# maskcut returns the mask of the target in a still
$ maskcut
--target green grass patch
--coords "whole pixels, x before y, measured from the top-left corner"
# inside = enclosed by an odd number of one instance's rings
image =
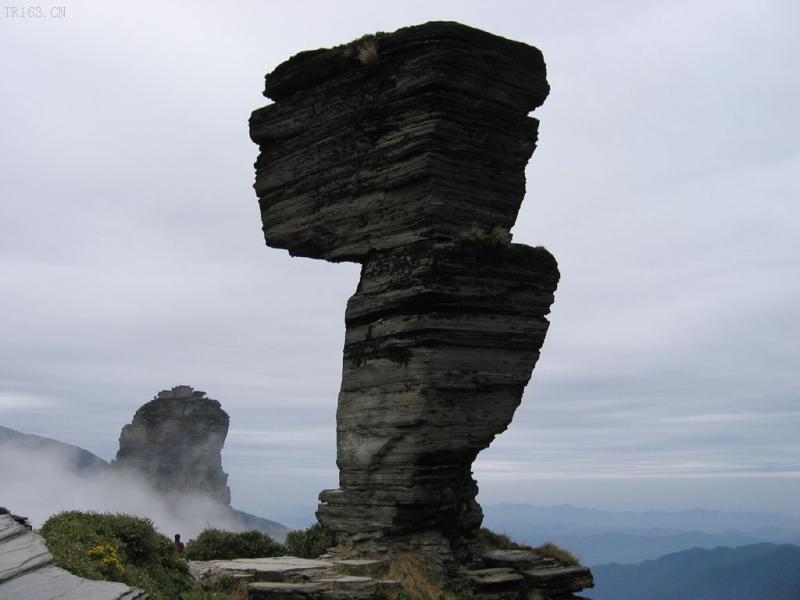
[[[187,563],[178,556],[173,541],[158,533],[149,520],[129,515],[73,511],[67,511],[53,516],[46,521],[39,532],[45,540],[56,565],[74,574],[88,579],[120,582],[146,591],[151,600],[209,600],[215,596],[206,596],[189,572]]]
[[[184,553],[185,559],[202,561],[213,560],[226,560],[238,558],[257,558],[286,555],[286,548],[268,536],[256,530],[236,533],[215,529],[206,529],[194,539],[188,542]]]
[[[307,529],[297,531],[293,531],[288,534],[285,542],[287,554],[298,557],[314,559],[326,553],[327,549],[335,545],[336,541],[333,532],[320,524],[315,524]]]

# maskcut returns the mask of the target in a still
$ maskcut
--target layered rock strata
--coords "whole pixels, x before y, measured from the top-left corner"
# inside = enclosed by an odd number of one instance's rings
[[[227,475],[222,469],[221,452],[229,429],[229,418],[218,401],[205,397],[205,392],[193,390],[190,386],[177,386],[169,390],[161,391],[154,399],[140,407],[136,412],[131,423],[124,426],[121,432],[114,468],[139,475],[161,492],[204,496],[225,505],[230,505],[230,493],[227,483]]]
[[[369,254],[422,242],[450,241],[472,226],[512,228],[525,192],[524,168],[536,144],[538,121],[526,115],[542,104],[549,91],[543,58],[538,49],[454,23],[430,23],[387,34],[377,34],[338,48],[300,53],[266,76],[265,95],[276,102],[254,112],[250,121],[251,138],[260,145],[255,187],[259,199],[267,244],[299,256],[362,262]]]
[[[548,326],[547,317],[559,277],[556,260],[544,249],[510,243],[510,233],[524,195],[524,168],[536,144],[538,122],[527,114],[542,103],[549,92],[542,55],[537,49],[455,23],[435,22],[368,37],[340,47],[300,53],[267,75],[265,95],[275,102],[252,113],[250,136],[260,146],[255,182],[267,245],[301,256],[363,263],[360,282],[347,307],[343,373],[337,416],[337,458],[341,487],[321,493],[318,519],[337,533],[338,553],[352,558],[428,550],[444,558],[471,559],[482,517],[470,468],[475,458],[509,424],[537,360]]]

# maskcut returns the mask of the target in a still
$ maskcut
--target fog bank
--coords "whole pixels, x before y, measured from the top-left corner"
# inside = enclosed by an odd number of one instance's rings
[[[28,516],[33,526],[37,529],[51,516],[62,511],[73,510],[105,512],[119,512],[149,518],[160,532],[169,537],[179,532],[188,541],[205,528],[212,527],[241,532],[244,528],[229,507],[199,495],[164,494],[157,491],[145,481],[127,473],[120,473],[109,468],[101,471],[83,472],[76,470],[67,456],[49,449],[32,449],[13,442],[0,442],[0,462],[3,466],[0,478],[0,504],[21,515]]]

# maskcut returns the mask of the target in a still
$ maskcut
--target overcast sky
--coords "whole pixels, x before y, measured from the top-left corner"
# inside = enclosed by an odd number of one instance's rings
[[[21,18],[0,10],[0,425],[84,446],[108,460],[115,455],[120,428],[159,390],[187,383],[220,400],[232,419],[223,458],[236,506],[264,514],[274,502],[313,504],[320,488],[336,486],[335,411],[341,368],[345,303],[358,281],[358,266],[295,258],[264,245],[253,183],[257,148],[248,138],[247,119],[262,104],[263,75],[298,51],[343,43],[363,34],[433,20],[454,20],[537,46],[543,51],[553,92],[536,114],[541,121],[539,145],[528,168],[528,190],[514,234],[515,241],[548,247],[559,260],[562,276],[543,353],[513,424],[475,464],[483,502],[568,503],[606,508],[758,508],[800,513],[800,412],[799,397],[800,279],[798,275],[800,95],[800,3],[783,1],[451,2],[266,2],[248,3],[58,2],[42,4],[47,19]]]

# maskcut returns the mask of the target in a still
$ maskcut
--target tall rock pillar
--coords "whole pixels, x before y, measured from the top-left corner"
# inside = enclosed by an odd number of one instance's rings
[[[542,55],[537,49],[455,23],[435,22],[363,38],[339,47],[299,53],[267,75],[265,95],[275,102],[255,111],[250,120],[250,136],[259,146],[255,182],[267,245],[288,250],[292,255],[362,263],[361,280],[347,307],[343,373],[337,413],[337,461],[340,471],[340,489],[321,492],[318,519],[337,533],[338,551],[348,556],[370,556],[425,550],[459,559],[470,557],[482,517],[470,468],[478,453],[509,425],[536,362],[548,328],[547,316],[559,278],[556,261],[545,249],[510,243],[510,233],[525,192],[524,169],[536,145],[538,121],[527,114],[541,104],[549,92]]]
[[[221,453],[229,428],[229,417],[218,401],[207,397],[205,393],[184,384],[159,392],[155,398],[140,407],[134,415],[132,422],[122,427],[114,468],[143,478],[157,490],[166,494],[188,495],[205,497],[227,507],[231,499],[227,483],[228,475],[223,471]]]

